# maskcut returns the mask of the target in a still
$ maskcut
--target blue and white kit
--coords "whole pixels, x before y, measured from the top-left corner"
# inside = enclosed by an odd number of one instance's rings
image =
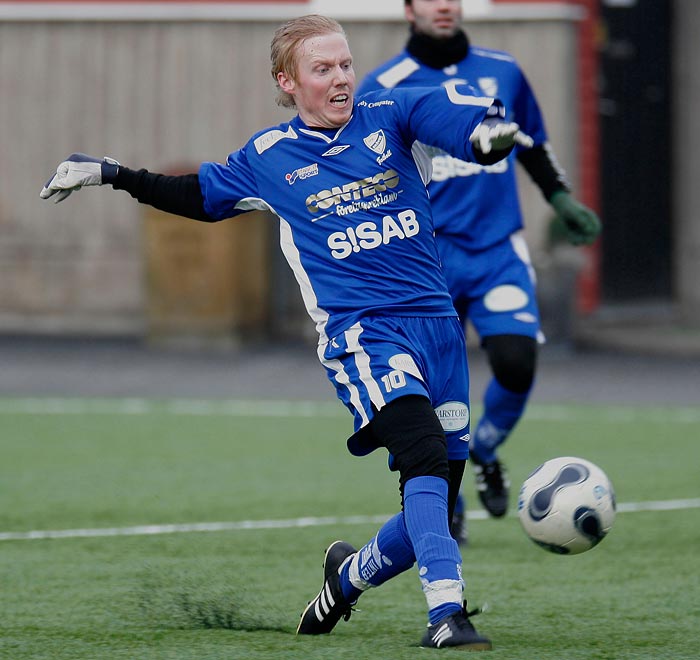
[[[452,446],[450,458],[466,458],[468,430],[468,380],[465,357],[436,353],[437,331],[432,330],[431,346],[419,345],[420,324],[439,323],[448,327],[439,333],[462,336],[438,258],[430,201],[425,187],[430,178],[430,160],[421,144],[431,144],[465,161],[475,161],[469,137],[480,122],[501,105],[493,99],[474,95],[468,86],[387,90],[356,98],[353,114],[346,126],[331,130],[310,129],[296,116],[291,122],[257,133],[243,148],[229,155],[226,164],[203,163],[198,174],[207,214],[218,220],[256,209],[269,210],[279,218],[281,248],[300,286],[305,305],[319,333],[319,356],[342,400],[355,415],[355,431],[364,426],[383,405],[404,394],[419,393],[428,397],[436,409],[448,410],[443,424]],[[405,319],[393,330],[375,317]],[[464,351],[463,338],[455,350]]]
[[[497,334],[520,334],[537,338],[539,334],[539,315],[535,294],[534,274],[526,245],[520,234],[523,224],[515,178],[516,158],[523,147],[517,145],[507,158],[493,165],[482,165],[464,160],[440,149],[430,149],[434,171],[429,186],[439,251],[448,276],[450,290],[461,318],[469,317],[481,337]],[[527,80],[513,57],[504,52],[470,46],[467,57],[442,69],[431,68],[413,57],[405,50],[367,75],[358,90],[360,94],[379,89],[402,89],[427,86],[448,86],[467,83],[489,97],[497,96],[506,108],[506,120],[518,123],[522,131],[534,139],[534,146],[547,145],[547,135],[539,106]]]

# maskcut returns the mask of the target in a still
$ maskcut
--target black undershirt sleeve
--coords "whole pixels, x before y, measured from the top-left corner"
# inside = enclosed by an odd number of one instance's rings
[[[517,157],[534,182],[541,190],[545,200],[549,201],[554,193],[561,190],[570,192],[570,186],[565,173],[556,160],[549,147],[542,144],[529,149],[524,149],[520,151]]]
[[[513,145],[505,149],[501,150],[492,149],[488,154],[484,154],[475,143],[472,147],[476,162],[481,165],[492,165],[507,157],[513,149]]]
[[[198,174],[189,174],[174,176],[152,173],[142,169],[136,171],[119,165],[118,172],[112,184],[114,189],[124,190],[140,202],[166,212],[206,222],[216,222],[206,212],[204,208],[204,200],[199,183]]]

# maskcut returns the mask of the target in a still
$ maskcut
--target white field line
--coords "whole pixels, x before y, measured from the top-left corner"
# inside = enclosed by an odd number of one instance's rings
[[[35,398],[0,398],[0,415],[138,415],[161,414],[187,416],[273,417],[309,418],[318,417],[348,417],[345,408],[338,401],[280,400],[220,400],[176,399],[158,400],[142,398],[72,398],[39,397]],[[533,404],[528,407],[525,420],[552,422],[599,421],[629,423],[700,424],[700,406],[656,406],[627,404],[612,405],[594,404]]]
[[[277,400],[220,400],[174,399],[161,401],[141,398],[108,399],[70,398],[8,398],[0,400],[0,415],[137,415],[163,414],[189,416],[277,417],[307,417],[347,415],[342,405],[337,402]]]
[[[53,530],[36,530],[25,532],[0,532],[0,541],[9,541],[98,537],[161,535],[165,534],[280,529],[296,529],[300,528],[343,525],[382,524],[392,516],[389,515],[371,516],[327,517],[309,517],[281,520],[257,520],[181,524],[147,525],[126,527]],[[667,511],[700,508],[700,498],[626,503],[618,504],[617,511],[621,513],[653,511]],[[485,511],[468,511],[467,517],[471,520],[488,518]]]

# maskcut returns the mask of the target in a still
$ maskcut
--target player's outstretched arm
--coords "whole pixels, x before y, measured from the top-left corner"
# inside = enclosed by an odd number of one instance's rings
[[[43,199],[47,199],[55,195],[54,203],[61,202],[73,192],[79,190],[84,186],[102,185],[106,183],[112,183],[116,177],[119,165],[116,160],[106,157],[99,159],[80,153],[73,153],[66,160],[59,164],[56,171],[42,188],[39,196]]]
[[[109,158],[99,159],[75,152],[59,165],[56,172],[45,185],[40,194],[41,198],[47,199],[55,195],[55,201],[60,202],[72,193],[84,186],[111,184],[116,190],[124,190],[140,202],[170,213],[206,222],[213,222],[218,220],[209,216],[204,207],[204,201],[199,182],[198,174],[194,173],[174,176],[152,173],[144,169],[132,170],[121,165],[116,160]]]

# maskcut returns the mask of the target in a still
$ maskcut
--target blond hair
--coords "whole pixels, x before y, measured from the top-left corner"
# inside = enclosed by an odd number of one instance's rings
[[[276,100],[277,104],[283,107],[294,108],[296,104],[293,96],[285,92],[280,88],[277,78],[277,73],[284,72],[291,80],[296,80],[299,54],[299,46],[306,40],[312,37],[336,33],[346,36],[343,28],[338,22],[331,18],[315,14],[311,14],[293,19],[280,26],[275,32],[271,44],[271,73],[278,90]]]

